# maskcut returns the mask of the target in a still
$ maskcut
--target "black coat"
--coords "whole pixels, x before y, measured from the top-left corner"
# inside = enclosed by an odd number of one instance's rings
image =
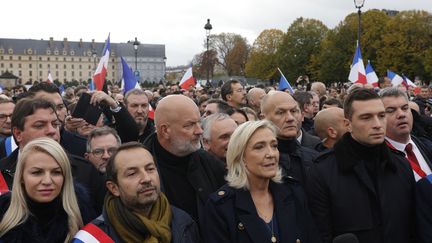
[[[74,180],[79,183],[87,189],[90,196],[91,202],[93,207],[97,214],[100,214],[102,211],[103,201],[106,193],[105,180],[104,176],[100,174],[94,166],[84,158],[68,154],[71,165],[71,169]],[[0,170],[10,190],[11,190],[13,181],[13,177],[15,172],[17,162],[18,152],[18,147],[11,155],[7,157],[0,160]]]
[[[172,238],[172,243],[200,243],[200,238],[199,233],[197,225],[189,215],[184,211],[173,206],[171,206],[172,214],[171,230]],[[111,223],[107,220],[108,218],[106,211],[104,210],[102,215],[95,219],[92,223],[98,227],[106,233],[114,242],[119,243],[124,242],[119,236],[116,232]]]
[[[193,188],[196,195],[197,204],[198,220],[204,214],[204,207],[209,195],[214,192],[226,183],[224,177],[225,173],[225,169],[222,161],[219,160],[204,150],[200,149],[192,154],[186,174],[187,178],[186,178]],[[157,137],[155,132],[144,142],[144,145],[154,157],[155,162],[157,166],[160,158],[155,152],[155,145]],[[165,177],[158,168],[160,174],[161,182],[161,190],[164,191],[164,182],[162,178]],[[182,209],[188,211],[187,210],[178,205],[174,205]],[[188,212],[191,216],[193,213]]]
[[[271,242],[268,230],[266,226],[258,214],[249,191],[242,189],[236,189],[226,185],[217,192],[211,195],[206,205],[205,215],[201,227],[203,236],[206,242],[216,242],[245,243],[252,242],[256,243]],[[274,207],[279,233],[277,242],[290,243],[295,243],[298,238],[303,243],[320,243],[319,236],[307,207],[303,191],[297,186],[285,184],[277,184],[270,181],[269,188],[273,197]]]
[[[319,137],[315,136],[312,135],[307,132],[303,129],[302,130],[302,136],[301,145],[305,147],[307,147],[311,149],[315,149],[315,148],[321,141]]]
[[[370,177],[366,167],[367,162],[360,158],[347,143],[347,136],[352,137],[348,132],[338,141],[333,149],[320,155],[317,160],[309,175],[307,186],[308,198],[312,215],[322,236],[323,242],[331,242],[334,237],[344,233],[354,233],[358,238],[360,243],[407,243],[412,242],[414,231],[414,177],[403,154],[392,153],[385,144],[380,145],[381,159],[376,170],[376,184]]]
[[[416,183],[416,207],[417,229],[420,243],[432,243],[432,174],[424,178],[423,178]]]
[[[52,219],[42,225],[37,217],[32,213],[24,223],[13,228],[0,238],[0,242],[7,242],[24,243],[31,242],[42,243],[63,242],[68,232],[68,217],[65,211],[62,209],[53,215]],[[74,183],[75,192],[82,219],[84,224],[91,222],[96,215],[94,211],[89,205],[89,200],[87,192],[79,183]],[[0,217],[2,219],[10,204],[11,196],[10,192],[0,197]],[[45,231],[45,235],[41,233]]]

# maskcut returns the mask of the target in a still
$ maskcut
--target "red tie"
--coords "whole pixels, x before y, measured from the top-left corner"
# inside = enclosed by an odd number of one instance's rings
[[[412,149],[412,144],[410,143],[406,145],[405,150],[407,154],[408,160],[413,170],[422,178],[426,176],[426,173],[422,170],[416,157]]]

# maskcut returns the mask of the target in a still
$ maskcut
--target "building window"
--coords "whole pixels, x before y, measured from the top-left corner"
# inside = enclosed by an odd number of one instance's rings
[[[58,64],[57,65],[56,63],[55,68],[58,69]]]
[[[67,53],[64,49],[63,54],[63,55],[67,55]]]
[[[74,76],[74,71],[71,72],[72,76],[73,78]]]
[[[47,61],[50,61],[50,57],[47,57]]]
[[[4,54],[4,49],[2,48],[0,48],[0,54]]]
[[[116,73],[112,72],[112,78],[116,75],[114,74]]]
[[[29,70],[29,75],[31,78],[32,74],[32,70]]]
[[[42,61],[42,57],[39,57],[39,61]]]
[[[112,69],[115,69],[115,65],[112,65]]]
[[[74,69],[74,64],[73,65],[72,63],[71,68]]]
[[[66,64],[64,64],[64,69],[66,69]]]
[[[91,65],[90,66],[89,64],[88,69],[91,69]]]
[[[20,70],[18,72],[20,77],[21,75],[22,77],[22,71]]]
[[[42,68],[42,64],[39,64],[39,68]]]
[[[82,77],[82,71],[79,71],[79,76]]]
[[[60,54],[59,53],[58,50],[55,50],[54,53],[56,55]]]
[[[115,62],[115,60],[116,59],[112,58],[112,62]]]
[[[88,61],[91,62],[91,58],[88,58]]]
[[[58,78],[59,75],[59,72],[57,71],[56,70],[55,74]]]
[[[9,66],[11,67],[9,68],[13,68],[13,64],[11,62]]]
[[[63,59],[63,61],[65,61],[66,63],[67,60],[65,56]]]
[[[32,60],[32,57],[29,57],[29,60]]]
[[[79,69],[82,69],[82,65],[80,63],[79,65]]]
[[[39,76],[42,76],[42,71],[39,71]]]
[[[18,65],[18,68],[22,68],[22,64],[20,62]]]
[[[21,56],[18,56],[18,60],[22,61],[21,60]]]
[[[71,61],[74,62],[74,58],[71,58]]]
[[[67,72],[65,70],[64,72],[64,76],[66,77],[67,76]]]
[[[2,60],[4,60],[4,57],[2,55],[0,58]]]
[[[32,64],[30,62],[29,67],[30,68],[32,68]]]
[[[13,49],[11,48],[9,48],[8,51],[9,54],[13,54]]]
[[[89,77],[92,77],[92,72],[89,71],[88,74]]]
[[[11,56],[9,56],[9,60],[13,60],[13,57]]]
[[[0,66],[2,68],[4,68],[4,63],[1,63]]]
[[[69,53],[73,56],[75,55],[75,52],[73,50]]]
[[[29,48],[27,51],[27,52],[30,56],[32,53],[32,49]]]
[[[50,69],[50,64],[47,64],[48,69]]]

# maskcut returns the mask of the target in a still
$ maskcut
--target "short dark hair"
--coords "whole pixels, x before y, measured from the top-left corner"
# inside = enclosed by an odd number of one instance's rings
[[[211,99],[207,101],[207,105],[210,104],[214,103],[217,104],[217,107],[219,111],[219,113],[228,113],[229,110],[232,109],[228,104],[228,103],[222,100],[218,99]]]
[[[119,152],[132,149],[139,148],[146,149],[144,150],[148,151],[146,147],[141,143],[134,141],[132,142],[125,143],[121,145],[120,145],[116,152],[110,157],[107,163],[106,170],[106,180],[108,181],[112,181],[116,184],[118,182],[117,177],[117,169],[115,164],[115,160]]]
[[[327,99],[323,101],[323,105],[330,105],[332,106],[337,105],[337,107],[342,108],[343,108],[342,102],[339,99],[335,98],[327,98]]]
[[[353,112],[352,105],[354,101],[366,101],[376,99],[380,99],[380,98],[377,93],[373,90],[365,88],[357,88],[352,91],[352,92],[348,94],[344,102],[344,114],[345,118],[350,119],[351,119]]]
[[[311,104],[311,99],[312,101],[313,97],[311,93],[306,91],[298,91],[293,94],[293,98],[297,101],[302,112],[303,111],[304,113],[304,105],[307,104]]]
[[[44,99],[38,98],[24,98],[20,100],[19,100],[14,109],[13,112],[11,119],[11,128],[12,128],[16,127],[22,131],[24,130],[25,120],[26,117],[31,115],[35,113],[37,109],[52,109],[53,111],[56,115],[57,116],[56,112],[56,108],[54,104]]]
[[[116,130],[110,127],[104,126],[103,127],[99,127],[95,129],[90,132],[87,138],[86,148],[87,152],[91,152],[91,143],[92,139],[98,137],[108,135],[110,134],[114,136],[116,140],[118,146],[122,145],[121,144],[121,140]]]
[[[49,93],[57,93],[61,95],[59,88],[55,85],[56,84],[46,82],[42,82],[32,86],[29,90],[30,93],[34,94],[40,91],[43,91]]]
[[[226,96],[233,93],[232,84],[235,84],[240,83],[239,81],[235,80],[229,80],[224,83],[221,88],[221,96],[224,101],[227,101],[227,97]]]

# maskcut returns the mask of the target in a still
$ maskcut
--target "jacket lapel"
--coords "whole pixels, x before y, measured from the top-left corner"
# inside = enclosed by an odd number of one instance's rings
[[[276,242],[293,242],[297,239],[297,235],[298,231],[296,225],[297,225],[296,218],[296,213],[294,200],[294,196],[291,190],[282,184],[277,184],[270,181],[270,190],[271,190],[274,202],[274,205],[278,228],[279,236]]]
[[[361,183],[363,183],[366,187],[366,188],[372,192],[372,194],[376,196],[376,192],[372,182],[370,178],[367,174],[364,164],[359,162],[352,168],[359,179]]]

